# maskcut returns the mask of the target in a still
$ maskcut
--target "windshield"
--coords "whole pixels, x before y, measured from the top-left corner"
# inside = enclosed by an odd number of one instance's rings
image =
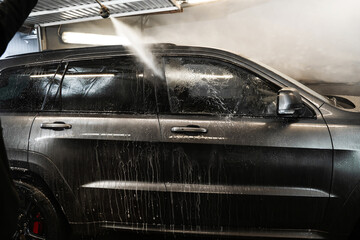
[[[305,85],[283,73],[265,64],[252,59],[250,60],[261,66],[271,71],[277,75],[287,80],[294,85],[299,88],[314,96],[320,100],[329,103],[331,103],[331,101],[328,97],[321,94],[308,87]]]

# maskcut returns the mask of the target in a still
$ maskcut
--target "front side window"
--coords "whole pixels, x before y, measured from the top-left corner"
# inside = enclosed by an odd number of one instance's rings
[[[276,116],[276,99],[279,88],[273,84],[252,73],[247,70],[219,60],[207,58],[173,57],[165,58],[165,73],[171,113],[177,113],[235,115],[266,116]]]
[[[112,112],[126,112],[137,113],[146,111],[147,104],[151,94],[149,87],[144,80],[144,70],[142,65],[133,58],[129,57],[116,57],[118,58],[105,59],[87,60],[75,62],[70,62],[62,84],[62,110],[79,111]]]
[[[50,89],[53,89],[54,83],[58,84],[61,78],[56,75],[58,64],[54,65],[50,65],[27,67],[16,68],[5,70],[0,73],[0,110],[11,111],[37,111],[42,109],[46,95]]]

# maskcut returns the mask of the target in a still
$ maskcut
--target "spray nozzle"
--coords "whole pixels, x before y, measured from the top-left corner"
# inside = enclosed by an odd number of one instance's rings
[[[97,0],[96,1],[100,6],[100,12],[99,12],[101,17],[106,18],[108,18],[110,16],[110,12],[108,8],[102,4]]]
[[[100,11],[100,13],[101,17],[106,18],[108,18],[110,16],[110,12],[108,8],[106,6],[102,5]]]

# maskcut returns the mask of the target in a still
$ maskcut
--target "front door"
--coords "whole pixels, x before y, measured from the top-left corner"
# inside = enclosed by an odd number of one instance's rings
[[[159,88],[159,98],[164,100],[159,118],[165,154],[165,184],[168,192],[167,205],[167,220],[174,231],[194,231],[206,233],[213,231],[217,233],[225,232],[236,235],[247,235],[251,229],[320,229],[324,212],[329,196],[332,163],[331,144],[329,133],[319,111],[304,99],[307,109],[302,117],[290,118],[283,118],[276,115],[276,103],[277,93],[280,87],[265,78],[248,70],[216,58],[173,56],[164,59],[165,73],[164,88]]]

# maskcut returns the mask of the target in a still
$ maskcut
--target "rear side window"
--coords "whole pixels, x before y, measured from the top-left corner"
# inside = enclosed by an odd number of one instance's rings
[[[140,113],[148,111],[152,111],[150,105],[156,105],[150,100],[155,98],[151,88],[144,80],[144,67],[132,57],[116,57],[118,58],[105,59],[87,60],[74,62],[70,62],[62,84],[62,110],[69,111],[119,112]]]
[[[177,114],[181,113],[200,114],[240,115],[259,116],[276,116],[276,100],[279,87],[256,75],[247,70],[226,62],[217,59],[196,57],[170,57],[165,59],[165,74],[170,107],[170,111]]]
[[[58,65],[53,65],[36,66],[28,67],[23,67],[4,70],[0,74],[0,110],[7,111],[36,111],[41,110],[46,95],[55,81],[60,81],[55,76]]]

